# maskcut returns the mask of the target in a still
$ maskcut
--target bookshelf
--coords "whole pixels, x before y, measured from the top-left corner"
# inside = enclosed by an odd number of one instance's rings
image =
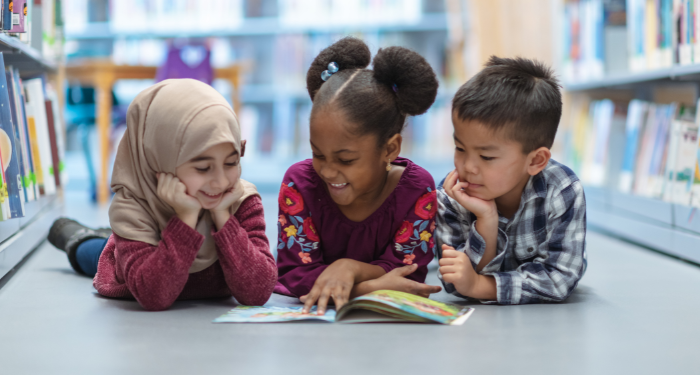
[[[65,183],[61,160],[63,141],[65,137],[62,126],[62,83],[64,76],[64,67],[52,57],[59,56],[62,49],[62,19],[55,1],[46,0],[42,3],[28,2],[28,17],[23,29],[12,35],[0,33],[0,48],[6,68],[13,67],[6,73],[7,83],[3,88],[3,100],[9,100],[11,109],[3,108],[3,131],[15,140],[2,143],[4,148],[9,144],[11,157],[4,166],[6,178],[18,178],[18,185],[8,183],[0,201],[6,205],[8,200],[13,203],[12,214],[0,222],[0,284],[9,277],[20,263],[45,240],[51,225],[61,214],[64,206],[63,191],[60,186],[49,186],[59,182]],[[33,161],[29,170],[25,169],[30,157]],[[19,201],[23,202],[23,212],[19,210]],[[44,185],[39,188],[33,187],[41,185],[42,177]],[[25,99],[21,107],[19,100]],[[39,159],[43,165],[39,167]]]
[[[212,31],[169,31],[141,32],[113,31],[109,22],[96,22],[86,24],[83,30],[79,32],[75,31],[66,34],[66,39],[79,40],[125,38],[131,37],[144,38],[169,38],[184,37],[197,38],[220,37],[234,37],[264,35],[278,35],[298,33],[339,33],[359,31],[366,32],[415,32],[442,31],[446,30],[446,13],[424,13],[417,22],[404,24],[372,25],[325,25],[321,26],[309,25],[285,25],[281,24],[278,17],[267,17],[245,18],[239,25],[229,29]]]
[[[700,118],[696,114],[700,89],[700,30],[693,1],[669,2],[656,2],[661,8],[648,7],[644,0],[596,0],[572,1],[564,0],[563,5],[563,58],[562,65],[567,102],[560,132],[565,162],[571,164],[584,183],[587,202],[588,223],[590,227],[700,265],[700,207],[694,198],[693,181],[697,176],[685,163],[695,164],[695,151],[689,154],[687,145],[697,146],[696,131]],[[611,108],[607,115],[596,110],[603,101]]]
[[[19,72],[24,76],[31,76],[47,72],[56,72],[59,66],[54,62],[43,58],[40,52],[34,49],[17,39],[0,32],[0,52],[5,53],[5,64],[21,67]]]
[[[677,65],[669,68],[653,70],[635,73],[626,73],[610,75],[600,79],[582,82],[571,82],[565,85],[566,91],[575,92],[603,89],[625,89],[638,87],[651,84],[666,83],[677,81],[700,81],[700,64],[692,64],[690,65]]]
[[[700,213],[696,212],[700,209],[684,205],[670,203],[655,199],[626,194],[603,188],[589,187],[585,188],[587,203],[587,215],[588,223],[592,228],[606,232],[695,263],[700,264]]]

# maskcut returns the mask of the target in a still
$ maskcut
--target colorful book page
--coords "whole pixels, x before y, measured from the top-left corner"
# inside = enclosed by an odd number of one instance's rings
[[[306,321],[335,322],[336,311],[329,308],[323,316],[316,315],[316,307],[313,308],[310,313],[306,314],[301,312],[303,307],[277,307],[271,306],[265,307],[243,306],[238,306],[225,314],[215,319],[213,323],[278,323],[283,322]]]

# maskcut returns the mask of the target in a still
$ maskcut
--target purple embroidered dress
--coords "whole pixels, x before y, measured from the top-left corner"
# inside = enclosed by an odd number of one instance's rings
[[[409,278],[423,283],[427,273],[427,265],[433,258],[433,234],[435,226],[436,194],[433,178],[427,171],[405,158],[397,158],[392,164],[406,167],[397,186],[381,206],[365,220],[358,222],[350,221],[332,200],[323,182],[313,168],[311,159],[294,164],[285,174],[279,197],[278,240],[278,254],[277,261],[279,277],[275,292],[299,297],[308,293],[318,277],[328,265],[341,258],[347,258],[381,266],[387,273],[395,268],[415,263],[420,266]]]

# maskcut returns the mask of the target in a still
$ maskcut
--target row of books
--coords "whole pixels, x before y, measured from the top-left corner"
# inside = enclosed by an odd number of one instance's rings
[[[243,0],[178,1],[174,0],[120,0],[118,1],[110,1],[110,25],[111,31],[118,33],[122,32],[132,34],[136,33],[201,32],[210,32],[237,28],[243,22]],[[76,18],[76,24],[70,27],[75,28],[87,26],[88,21],[86,12],[88,0],[69,0],[71,9],[77,9],[77,16],[83,15],[83,18]]]
[[[245,2],[241,0],[180,1],[175,0],[120,0],[110,2],[110,15],[109,24],[111,32],[134,34],[142,33],[207,32],[231,30],[240,27],[245,19]],[[281,26],[320,28],[330,26],[377,26],[403,24],[414,24],[420,21],[422,14],[422,0],[384,0],[362,1],[332,0],[278,0],[277,5],[277,17]],[[87,29],[90,23],[88,8],[89,0],[64,0],[67,14],[70,20],[69,33],[80,33]]]
[[[564,130],[565,160],[579,175],[586,185],[607,187],[623,192],[653,198],[662,199],[669,202],[700,207],[700,155],[699,140],[700,118],[696,107],[676,103],[662,104],[636,100],[620,102],[607,99],[588,103],[582,98],[572,105],[570,127]]]
[[[564,27],[563,42],[563,74],[565,81],[571,82],[591,80],[603,77],[604,73],[604,48],[603,44],[604,20],[604,0],[578,0],[576,1],[567,1],[564,5],[564,14],[563,23]]]
[[[373,26],[403,24],[414,24],[420,21],[422,14],[422,0],[385,0],[363,1],[331,0],[278,0],[279,20],[282,25],[320,28],[330,26],[364,26],[369,25]]]
[[[676,65],[684,65],[700,63],[700,0],[567,0],[564,6],[563,24],[564,28],[563,69],[565,80],[571,83],[599,79],[608,73],[637,72],[667,68]],[[625,62],[622,68],[618,69],[621,62]],[[624,42],[628,48],[620,48]]]
[[[312,104],[287,101],[283,103],[250,105],[244,105],[239,114],[242,138],[247,140],[246,158],[265,157],[288,158],[303,158],[310,157],[311,151],[309,140],[309,120]],[[417,158],[421,160],[449,161],[453,156],[454,150],[453,131],[451,119],[451,103],[447,100],[440,100],[424,115],[413,117],[409,117],[403,133],[402,156]]]
[[[43,57],[52,60],[56,59],[61,56],[63,42],[63,15],[62,0],[0,0],[0,30],[41,52]]]
[[[26,16],[28,15],[27,0],[0,0],[0,28],[3,32],[10,33],[25,33],[28,28],[27,25],[28,18]]]
[[[629,70],[635,72],[669,67],[676,63],[692,63],[692,46],[695,42],[694,30],[696,26],[695,13],[694,9],[700,1],[694,0],[657,0],[653,1],[641,0],[627,0],[627,26],[628,36]]]
[[[57,188],[66,182],[66,176],[62,162],[65,151],[64,134],[60,119],[56,92],[44,77],[22,80],[18,70],[9,66],[0,77],[0,220],[23,217],[25,203],[33,201],[44,195],[52,195],[56,193]],[[0,52],[0,66],[4,66],[4,56]]]

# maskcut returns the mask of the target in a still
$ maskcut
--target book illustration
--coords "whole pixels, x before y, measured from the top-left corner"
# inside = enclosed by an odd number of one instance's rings
[[[16,147],[19,166],[21,191],[24,193],[22,197],[25,203],[33,200],[33,192],[26,183],[28,179],[29,167],[27,159],[27,150],[22,137],[23,123],[19,121],[19,107],[17,104],[16,89],[12,72],[11,69],[5,72],[6,77],[8,84],[8,90],[13,126],[14,124],[14,136],[15,140],[14,144],[19,146]]]
[[[310,314],[301,313],[302,307],[287,307],[265,306],[260,307],[240,306],[233,309],[213,321],[215,323],[260,323],[308,321],[351,323],[394,323],[398,322],[433,323],[449,325],[461,325],[473,313],[473,308],[443,303],[407,293],[387,290],[379,290],[354,299],[337,311],[330,309],[322,316],[316,314],[314,308]]]
[[[21,182],[21,178],[18,153],[18,147],[15,136],[15,128],[12,119],[11,108],[9,98],[8,86],[5,74],[0,74],[0,127],[3,131],[3,142],[8,141],[4,148],[8,154],[4,161],[4,171],[6,176],[7,192],[10,203],[11,218],[24,217],[24,190]],[[0,66],[4,65],[4,55],[0,52]]]
[[[1,179],[0,184],[0,220],[6,220],[11,218],[10,208],[9,204],[7,184],[6,182],[5,165],[7,165],[5,159],[9,157],[10,153],[10,149],[7,145],[0,141],[0,175]]]
[[[328,309],[325,315],[321,316],[316,313],[316,307],[313,308],[310,313],[302,313],[303,307],[277,307],[273,306],[267,307],[240,306],[231,310],[213,321],[215,323],[244,323],[248,322],[263,323],[302,321],[316,321],[335,322],[336,310]]]
[[[26,0],[15,0],[10,2],[12,15],[12,25],[10,31],[12,33],[24,33],[26,30],[25,26],[26,22],[25,20],[27,12],[27,7]]]
[[[23,85],[19,75],[19,72],[16,68],[13,72],[14,80],[17,90],[16,90],[18,101],[19,119],[23,122],[20,126],[21,136],[23,136],[23,144],[27,151],[26,153],[28,161],[28,177],[25,178],[25,189],[31,190],[30,200],[37,200],[40,196],[40,189],[37,180],[38,166],[39,161],[35,161],[33,141],[30,137],[28,117],[31,115],[26,104]]]

